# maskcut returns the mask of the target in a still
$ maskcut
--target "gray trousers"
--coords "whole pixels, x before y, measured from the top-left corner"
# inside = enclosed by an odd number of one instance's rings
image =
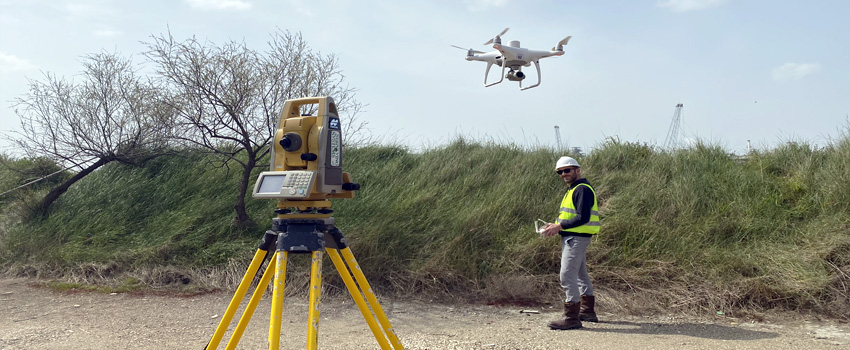
[[[565,302],[574,303],[580,302],[580,295],[593,295],[593,289],[590,277],[587,270],[586,261],[586,252],[592,238],[590,237],[564,236],[561,239],[561,247],[562,251],[561,258],[560,281],[566,296]]]

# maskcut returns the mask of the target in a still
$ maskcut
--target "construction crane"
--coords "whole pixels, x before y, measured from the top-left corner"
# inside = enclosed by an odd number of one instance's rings
[[[561,138],[560,134],[560,130],[558,125],[555,125],[554,127],[555,131],[557,146],[557,150],[559,150],[559,152],[562,148]]]
[[[684,137],[682,128],[681,124],[683,104],[679,102],[676,106],[673,118],[670,125],[665,142],[663,147],[666,149],[671,150],[679,148],[682,146]]]

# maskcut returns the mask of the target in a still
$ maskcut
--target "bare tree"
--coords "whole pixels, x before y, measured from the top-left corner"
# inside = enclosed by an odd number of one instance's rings
[[[68,190],[70,186],[103,165],[112,162],[137,164],[166,153],[169,112],[167,104],[159,103],[161,97],[158,88],[137,76],[131,60],[118,54],[106,52],[84,56],[80,82],[68,81],[48,72],[42,81],[29,80],[29,93],[14,100],[13,105],[21,123],[20,131],[6,137],[31,157],[45,156],[64,166],[75,165],[81,170],[53,189],[43,198],[36,209],[39,214],[46,215],[52,203]]]
[[[194,37],[181,42],[175,40],[170,33],[151,37],[153,41],[145,43],[150,50],[144,54],[156,64],[159,75],[169,89],[171,105],[178,111],[177,134],[182,141],[199,146],[211,153],[221,156],[224,163],[236,162],[242,167],[241,181],[234,207],[236,212],[235,223],[243,228],[255,225],[245,210],[245,200],[252,171],[268,153],[271,139],[285,100],[302,97],[331,95],[336,102],[340,114],[356,115],[362,106],[353,98],[356,90],[344,85],[345,77],[341,74],[338,57],[331,55],[323,55],[310,49],[300,34],[278,31],[272,35],[267,52],[258,52],[247,47],[244,42],[230,41],[218,46],[210,41],[200,42]]]

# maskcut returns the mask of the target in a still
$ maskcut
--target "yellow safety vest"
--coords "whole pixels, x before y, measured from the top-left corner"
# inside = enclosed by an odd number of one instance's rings
[[[570,219],[578,215],[573,200],[573,192],[580,186],[586,186],[594,193],[594,199],[590,214],[590,220],[586,223],[580,226],[567,229],[562,231],[590,234],[598,234],[600,229],[600,225],[596,194],[592,187],[588,184],[582,183],[570,189],[565,195],[562,201],[558,221],[559,223]]]

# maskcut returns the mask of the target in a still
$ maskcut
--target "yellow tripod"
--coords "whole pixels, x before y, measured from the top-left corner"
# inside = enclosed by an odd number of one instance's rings
[[[279,350],[286,269],[290,253],[295,254],[303,254],[310,253],[312,257],[309,301],[307,343],[306,350],[316,350],[318,345],[319,305],[321,293],[322,264],[323,250],[328,254],[373,334],[382,349],[403,349],[401,344],[349,248],[341,231],[335,227],[329,209],[319,210],[319,213],[296,213],[290,214],[288,210],[276,210],[279,215],[273,222],[272,230],[266,232],[262,241],[226,310],[211,340],[205,348],[209,350],[217,349],[254,278],[268,255],[272,245],[276,240],[276,249],[265,270],[226,346],[228,350],[235,349],[273,275],[274,279],[268,341],[270,350]]]

